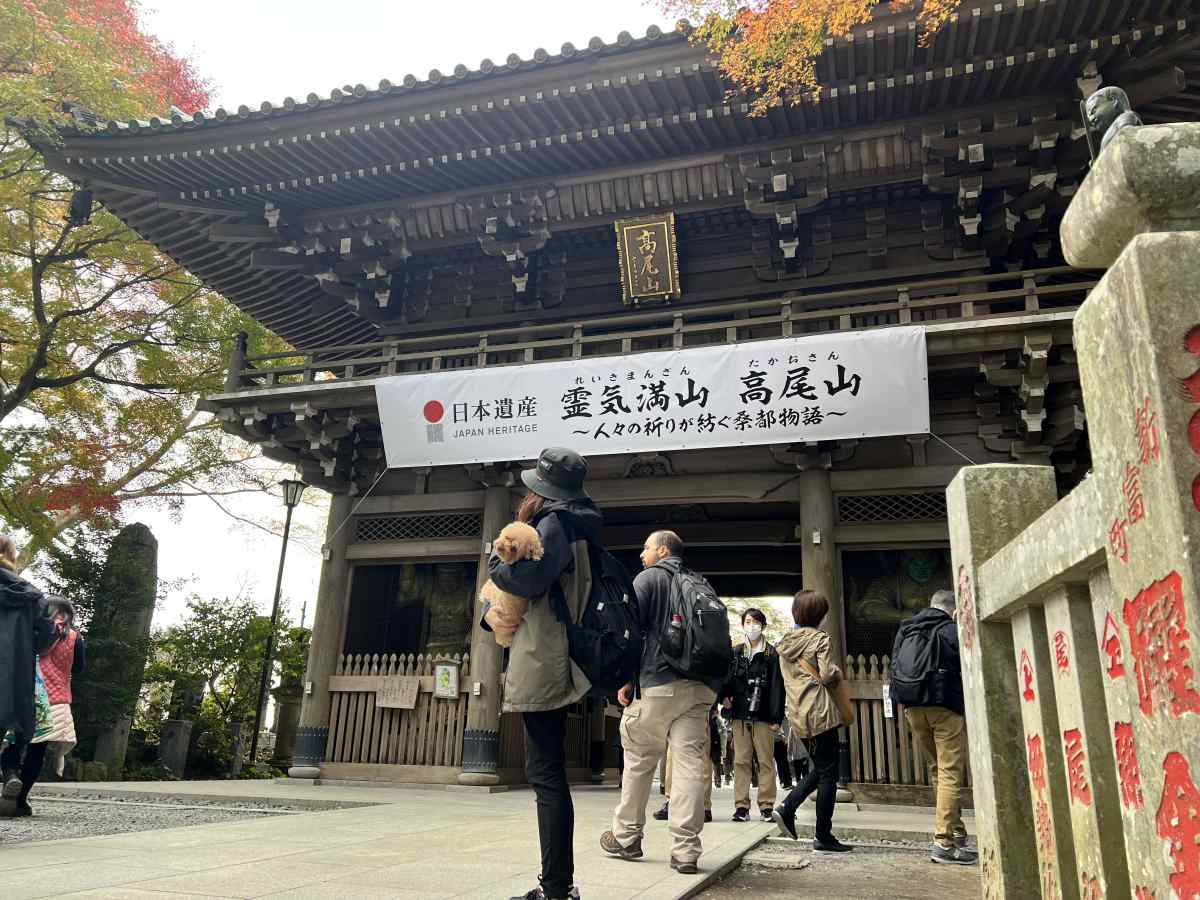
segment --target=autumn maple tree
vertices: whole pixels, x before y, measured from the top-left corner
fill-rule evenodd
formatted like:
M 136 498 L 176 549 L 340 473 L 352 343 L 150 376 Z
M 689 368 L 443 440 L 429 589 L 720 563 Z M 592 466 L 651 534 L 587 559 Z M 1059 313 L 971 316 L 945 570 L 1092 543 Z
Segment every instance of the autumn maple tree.
M 73 527 L 116 517 L 123 502 L 148 498 L 178 503 L 184 495 L 247 490 L 243 468 L 251 454 L 234 448 L 195 403 L 202 393 L 219 389 L 229 340 L 240 329 L 270 341 L 254 323 L 146 242 L 45 163 L 60 144 L 59 126 L 94 127 L 96 121 L 166 115 L 173 105 L 187 114 L 208 103 L 207 87 L 188 61 L 141 29 L 135 0 L 0 0 L 0 325 L 0 519 L 28 536 L 21 560 L 27 563 L 41 550 L 56 548 Z
M 662 0 L 662 9 L 667 15 L 684 17 L 693 23 L 692 39 L 708 46 L 718 58 L 721 71 L 749 98 L 753 112 L 760 115 L 775 104 L 801 102 L 820 86 L 815 66 L 827 39 L 848 35 L 857 27 L 869 23 L 878 14 L 915 12 L 924 41 L 946 23 L 961 5 L 961 0 Z

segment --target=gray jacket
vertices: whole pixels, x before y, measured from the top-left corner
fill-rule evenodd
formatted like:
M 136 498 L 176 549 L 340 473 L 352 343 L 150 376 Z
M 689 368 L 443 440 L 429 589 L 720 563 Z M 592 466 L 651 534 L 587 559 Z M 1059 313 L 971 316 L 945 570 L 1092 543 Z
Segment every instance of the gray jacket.
M 510 646 L 502 709 L 506 712 L 538 712 L 562 708 L 583 699 L 592 685 L 569 656 L 566 627 L 559 613 L 579 622 L 591 591 L 591 575 L 586 542 L 598 537 L 602 519 L 599 512 L 591 501 L 548 502 L 534 523 L 545 550 L 541 560 L 522 560 L 509 566 L 494 555 L 489 562 L 489 576 L 500 589 L 528 598 L 531 602 Z

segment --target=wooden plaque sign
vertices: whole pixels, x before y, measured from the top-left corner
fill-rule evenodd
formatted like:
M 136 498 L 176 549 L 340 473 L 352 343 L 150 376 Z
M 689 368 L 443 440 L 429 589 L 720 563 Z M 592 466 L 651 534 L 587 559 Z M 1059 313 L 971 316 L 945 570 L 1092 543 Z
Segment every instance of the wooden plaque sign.
M 420 678 L 415 676 L 388 676 L 380 679 L 380 685 L 377 691 L 376 706 L 384 708 L 415 709 L 420 687 Z
M 623 299 L 626 304 L 635 304 L 642 300 L 654 299 L 669 300 L 681 296 L 674 214 L 669 213 L 657 217 L 617 221 L 615 225 L 622 282 Z

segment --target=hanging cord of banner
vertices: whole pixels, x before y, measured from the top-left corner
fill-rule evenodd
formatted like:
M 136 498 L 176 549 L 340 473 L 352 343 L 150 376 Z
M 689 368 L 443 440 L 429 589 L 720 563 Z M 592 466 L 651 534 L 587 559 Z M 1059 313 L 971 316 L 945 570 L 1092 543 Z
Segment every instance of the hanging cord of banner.
M 328 541 L 322 546 L 322 558 L 328 558 L 329 548 L 336 536 L 357 512 L 358 510 L 386 474 L 389 469 L 385 466 L 368 489 L 341 522 L 337 526 L 329 537 Z
M 928 432 L 929 435 L 972 465 L 979 465 L 977 463 L 957 448 L 952 445 L 940 436 L 932 432 Z

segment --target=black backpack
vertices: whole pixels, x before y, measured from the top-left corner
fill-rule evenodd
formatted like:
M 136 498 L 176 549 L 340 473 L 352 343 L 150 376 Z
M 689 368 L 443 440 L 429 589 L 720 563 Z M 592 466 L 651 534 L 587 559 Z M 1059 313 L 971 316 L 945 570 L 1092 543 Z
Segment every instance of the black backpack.
M 950 673 L 941 666 L 940 640 L 936 628 L 930 629 L 915 627 L 912 622 L 906 622 L 898 633 L 891 662 L 891 694 L 894 700 L 908 707 L 943 706 L 948 705 L 947 682 Z
M 640 664 L 642 649 L 642 637 L 634 607 L 635 598 L 633 584 L 625 568 L 609 551 L 588 541 L 588 557 L 592 580 L 590 593 L 579 622 L 575 623 L 560 615 L 566 626 L 570 658 L 576 663 L 596 689 L 603 692 L 615 690 L 635 680 Z
M 659 627 L 659 646 L 664 659 L 677 674 L 684 678 L 701 681 L 727 678 L 733 659 L 732 646 L 727 609 L 706 578 L 678 563 L 668 565 L 661 562 L 658 566 L 671 574 L 670 594 Z

